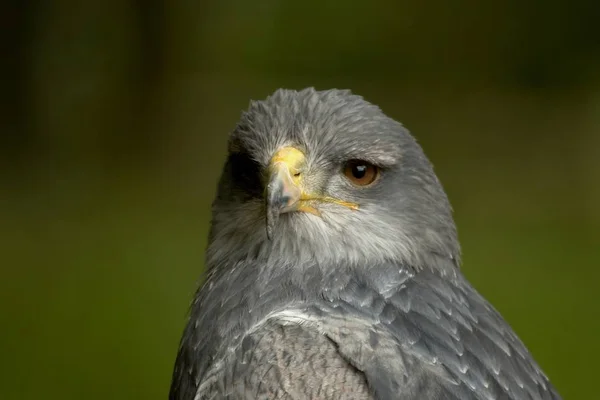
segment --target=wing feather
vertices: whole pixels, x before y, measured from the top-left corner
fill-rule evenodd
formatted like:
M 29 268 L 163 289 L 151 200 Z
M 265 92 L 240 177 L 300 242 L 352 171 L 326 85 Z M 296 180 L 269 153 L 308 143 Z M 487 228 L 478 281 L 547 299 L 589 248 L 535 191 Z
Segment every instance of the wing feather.
M 389 268 L 388 274 L 394 274 L 383 287 L 371 286 L 361 281 L 349 283 L 347 294 L 343 288 L 339 299 L 353 298 L 350 303 L 356 306 L 357 299 L 369 298 L 371 304 L 383 303 L 383 307 L 371 308 L 374 332 L 394 341 L 396 347 L 394 352 L 380 348 L 382 341 L 370 348 L 372 365 L 359 363 L 375 393 L 379 393 L 378 398 L 387 398 L 382 394 L 398 391 L 400 399 L 420 399 L 423 394 L 414 388 L 432 386 L 439 398 L 530 400 L 545 399 L 560 399 L 560 397 L 520 340 L 498 312 L 457 272 L 453 278 L 443 277 L 436 271 L 425 269 L 409 276 L 401 268 Z M 332 310 L 343 310 L 341 321 L 360 319 L 368 325 L 369 321 L 364 319 L 364 309 L 354 311 L 333 302 Z M 385 358 L 405 359 L 402 370 L 388 366 Z M 334 319 L 324 323 L 327 329 L 336 331 L 338 322 Z M 355 363 L 356 358 L 351 350 L 345 350 L 344 354 L 350 363 Z M 402 282 L 394 288 L 390 288 L 389 281 Z M 346 347 L 356 346 L 356 343 L 348 343 Z M 339 342 L 340 348 L 344 349 L 344 342 Z M 382 293 L 378 297 L 372 293 Z M 330 315 L 332 311 L 323 313 Z

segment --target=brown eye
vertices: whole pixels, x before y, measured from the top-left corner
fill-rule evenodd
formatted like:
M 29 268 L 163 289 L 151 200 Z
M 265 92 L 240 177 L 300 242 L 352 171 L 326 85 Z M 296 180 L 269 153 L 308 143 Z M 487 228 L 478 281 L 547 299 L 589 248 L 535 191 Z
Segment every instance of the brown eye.
M 366 186 L 372 184 L 377 178 L 379 174 L 379 169 L 375 166 L 367 162 L 359 160 L 351 160 L 345 164 L 344 169 L 344 173 L 347 178 L 354 184 L 358 186 Z

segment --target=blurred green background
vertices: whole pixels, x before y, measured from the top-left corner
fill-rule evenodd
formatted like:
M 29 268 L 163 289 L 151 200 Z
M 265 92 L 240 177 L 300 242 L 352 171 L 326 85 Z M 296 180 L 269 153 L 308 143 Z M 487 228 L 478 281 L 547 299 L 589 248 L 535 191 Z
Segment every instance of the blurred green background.
M 471 0 L 377 1 L 322 0 L 290 1 L 91 0 L 86 2 L 5 0 L 0 7 L 2 62 L 0 161 L 0 398 L 5 399 L 165 399 L 187 308 L 201 275 L 211 202 L 224 158 L 226 139 L 249 100 L 263 98 L 279 87 L 352 88 L 412 130 L 433 161 L 453 203 L 464 252 L 464 270 L 469 279 L 506 317 L 566 399 L 582 399 L 596 397 L 600 328 L 600 3 L 594 0 L 545 0 L 480 2 Z

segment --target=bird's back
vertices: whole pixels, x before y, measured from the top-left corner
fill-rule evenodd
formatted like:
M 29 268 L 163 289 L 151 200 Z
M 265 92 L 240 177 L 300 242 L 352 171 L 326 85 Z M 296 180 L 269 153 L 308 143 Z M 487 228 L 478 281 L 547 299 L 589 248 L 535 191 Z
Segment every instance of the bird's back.
M 280 272 L 263 281 L 255 269 L 238 270 L 247 286 L 242 292 L 228 293 L 237 276 L 212 277 L 205 286 L 196 305 L 203 310 L 188 330 L 179 356 L 171 399 L 193 399 L 197 392 L 201 399 L 266 399 L 278 398 L 301 399 L 422 399 L 509 399 L 513 400 L 560 399 L 517 337 L 495 310 L 456 272 L 455 278 L 444 277 L 432 270 L 416 271 L 390 264 L 371 268 L 370 275 L 356 273 L 325 275 L 313 270 L 307 286 L 296 284 L 292 276 Z M 269 283 L 261 286 L 251 283 L 252 279 Z M 212 297 L 211 293 L 218 294 L 225 302 Z M 372 268 L 381 268 L 377 274 Z

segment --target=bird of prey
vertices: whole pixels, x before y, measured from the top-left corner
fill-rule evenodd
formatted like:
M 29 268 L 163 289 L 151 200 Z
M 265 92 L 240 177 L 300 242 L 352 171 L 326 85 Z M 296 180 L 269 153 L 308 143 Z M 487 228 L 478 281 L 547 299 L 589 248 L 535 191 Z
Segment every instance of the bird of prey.
M 459 270 L 461 252 L 449 201 L 425 154 L 407 129 L 361 97 L 345 90 L 317 91 L 311 88 L 298 91 L 280 89 L 263 101 L 251 102 L 229 139 L 228 155 L 213 205 L 204 283 L 195 296 L 176 360 L 170 394 L 170 400 L 233 399 L 374 399 L 517 400 L 560 399 L 559 395 L 518 337 L 494 308 L 471 286 Z

